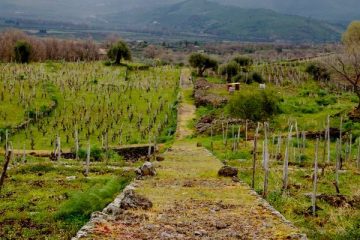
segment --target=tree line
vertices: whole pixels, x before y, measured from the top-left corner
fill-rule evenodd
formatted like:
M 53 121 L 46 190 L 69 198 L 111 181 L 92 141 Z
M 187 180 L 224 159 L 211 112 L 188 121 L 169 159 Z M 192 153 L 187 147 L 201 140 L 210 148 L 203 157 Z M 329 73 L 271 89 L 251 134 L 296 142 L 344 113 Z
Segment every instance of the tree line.
M 22 31 L 16 30 L 8 30 L 0 34 L 0 61 L 5 62 L 19 62 L 23 63 L 32 61 L 37 62 L 48 60 L 82 61 L 91 61 L 98 60 L 102 57 L 99 53 L 99 45 L 92 40 L 67 40 L 51 38 L 40 38 L 28 35 Z

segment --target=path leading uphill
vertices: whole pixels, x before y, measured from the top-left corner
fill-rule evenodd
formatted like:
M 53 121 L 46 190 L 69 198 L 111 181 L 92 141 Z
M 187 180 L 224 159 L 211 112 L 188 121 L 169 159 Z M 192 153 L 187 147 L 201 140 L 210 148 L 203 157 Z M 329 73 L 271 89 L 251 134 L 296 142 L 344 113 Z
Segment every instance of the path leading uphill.
M 194 118 L 195 108 L 191 103 L 183 101 L 179 109 L 179 121 L 176 140 L 171 150 L 164 154 L 166 160 L 158 164 L 157 170 L 158 176 L 135 182 L 137 193 L 147 198 L 154 204 L 150 210 L 128 210 L 108 220 L 99 222 L 88 239 L 220 239 L 307 239 L 299 231 L 288 222 L 278 213 L 270 208 L 267 203 L 259 197 L 246 185 L 242 183 L 235 183 L 230 179 L 217 177 L 217 173 L 223 164 L 203 147 L 197 147 L 195 142 L 186 138 L 192 134 L 188 122 Z M 188 91 L 191 87 L 188 72 L 182 72 L 182 92 Z

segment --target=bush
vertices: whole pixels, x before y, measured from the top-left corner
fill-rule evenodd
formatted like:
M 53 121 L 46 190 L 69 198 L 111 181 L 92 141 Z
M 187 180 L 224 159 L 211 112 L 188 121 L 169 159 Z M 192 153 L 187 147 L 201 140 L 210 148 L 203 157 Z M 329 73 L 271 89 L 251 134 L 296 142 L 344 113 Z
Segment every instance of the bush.
M 318 99 L 316 99 L 316 103 L 321 106 L 326 106 L 331 105 L 337 103 L 337 101 L 336 97 L 332 96 L 328 96 L 326 97 L 322 97 Z
M 30 44 L 24 41 L 18 41 L 15 46 L 14 49 L 15 57 L 15 61 L 19 63 L 29 63 L 30 60 L 31 50 L 32 49 Z
M 253 72 L 251 75 L 252 82 L 253 81 L 259 83 L 264 83 L 264 79 L 263 79 L 262 75 L 256 72 Z
M 330 79 L 330 74 L 327 69 L 319 64 L 313 63 L 312 63 L 308 65 L 306 69 L 306 72 L 312 76 L 314 80 L 321 81 L 329 81 Z
M 252 92 L 242 92 L 233 97 L 230 101 L 227 108 L 229 113 L 234 117 L 237 117 L 250 120 L 254 122 L 267 120 L 272 116 L 280 112 L 279 105 L 280 99 L 272 92 L 266 90 L 264 91 L 258 91 L 254 93 Z
M 100 161 L 104 159 L 104 155 L 103 150 L 97 147 L 93 147 L 92 149 L 91 147 L 90 154 L 91 160 L 96 161 Z M 86 159 L 87 155 L 87 150 L 85 149 L 79 149 L 78 156 L 79 154 L 79 159 Z
M 69 200 L 63 203 L 60 208 L 55 215 L 55 219 L 62 220 L 69 223 L 76 222 L 82 225 L 84 223 L 89 219 L 91 213 L 102 209 L 109 203 L 113 200 L 114 196 L 122 190 L 129 182 L 131 178 L 127 177 L 125 178 L 113 178 L 107 181 L 105 185 L 101 184 L 96 185 L 88 190 L 84 192 L 79 192 L 72 195 Z

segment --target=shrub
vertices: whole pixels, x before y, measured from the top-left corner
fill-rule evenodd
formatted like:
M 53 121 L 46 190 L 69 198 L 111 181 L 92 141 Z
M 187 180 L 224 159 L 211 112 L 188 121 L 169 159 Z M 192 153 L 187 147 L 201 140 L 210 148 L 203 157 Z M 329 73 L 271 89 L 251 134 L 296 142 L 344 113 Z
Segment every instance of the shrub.
M 258 91 L 254 93 L 252 92 L 242 92 L 233 97 L 230 101 L 228 105 L 228 112 L 234 117 L 238 117 L 243 119 L 247 119 L 255 122 L 269 119 L 272 116 L 280 112 L 279 105 L 280 99 L 271 91 L 266 90 L 264 91 Z
M 252 82 L 253 81 L 259 83 L 264 83 L 264 79 L 263 79 L 262 75 L 256 72 L 253 72 L 251 75 Z
M 104 157 L 103 150 L 97 147 L 92 147 L 90 151 L 90 156 L 93 161 L 100 161 L 104 159 Z M 79 149 L 78 153 L 79 159 L 86 159 L 87 155 L 87 150 L 85 149 Z
M 313 63 L 312 63 L 308 65 L 306 69 L 306 72 L 312 76 L 314 80 L 321 81 L 329 81 L 330 79 L 330 74 L 327 69 L 319 64 Z
M 88 190 L 84 192 L 79 192 L 72 195 L 69 200 L 63 203 L 60 208 L 55 215 L 55 219 L 62 220 L 69 223 L 76 222 L 80 224 L 80 227 L 84 223 L 89 219 L 91 213 L 102 209 L 109 203 L 113 200 L 115 194 L 119 193 L 130 181 L 130 177 L 123 178 L 113 178 L 107 181 L 105 185 L 101 184 L 96 185 Z
M 31 49 L 32 49 L 30 44 L 24 41 L 18 41 L 15 45 L 14 49 L 15 57 L 15 61 L 19 63 L 27 63 L 30 61 Z
M 324 97 L 317 99 L 316 98 L 316 103 L 321 106 L 326 106 L 331 105 L 337 103 L 337 101 L 336 97 L 332 96 L 327 96 L 329 97 Z

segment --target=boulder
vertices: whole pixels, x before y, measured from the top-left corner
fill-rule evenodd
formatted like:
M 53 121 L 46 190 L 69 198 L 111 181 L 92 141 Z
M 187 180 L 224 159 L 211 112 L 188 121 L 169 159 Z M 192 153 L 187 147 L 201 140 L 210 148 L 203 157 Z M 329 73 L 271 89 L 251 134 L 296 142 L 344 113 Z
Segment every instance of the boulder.
M 218 171 L 218 175 L 224 177 L 233 177 L 238 175 L 238 169 L 233 167 L 228 166 L 224 166 Z
M 156 175 L 156 171 L 154 165 L 150 162 L 145 162 L 140 168 L 135 171 L 136 174 L 140 176 L 154 176 Z
M 142 209 L 146 210 L 152 208 L 153 205 L 151 201 L 146 198 L 135 193 L 134 190 L 128 190 L 124 192 L 124 197 L 121 202 L 120 204 L 120 208 L 125 210 L 132 209 Z

